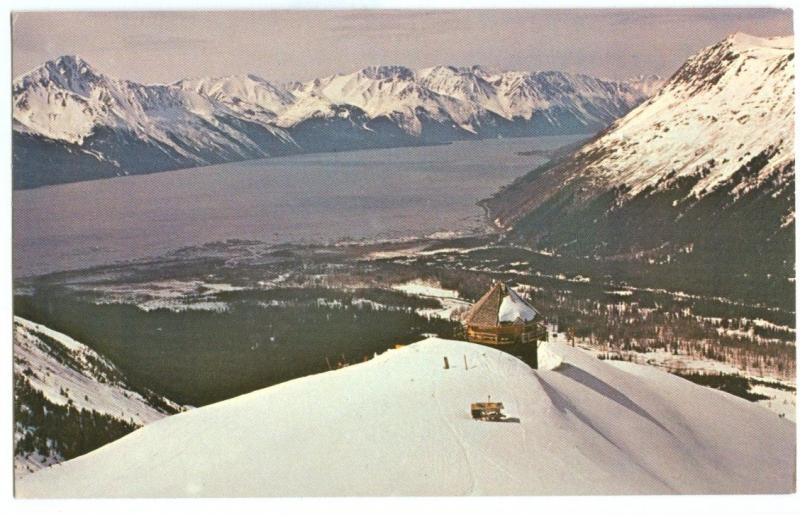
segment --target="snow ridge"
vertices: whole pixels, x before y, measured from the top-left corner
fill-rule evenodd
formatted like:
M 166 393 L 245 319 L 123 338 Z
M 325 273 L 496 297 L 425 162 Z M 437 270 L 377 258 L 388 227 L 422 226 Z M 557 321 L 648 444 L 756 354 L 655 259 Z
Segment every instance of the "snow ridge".
M 433 338 L 379 355 L 369 362 L 284 383 L 158 421 L 94 452 L 27 477 L 17 483 L 17 496 L 26 497 L 302 496 L 381 495 L 471 495 L 737 493 L 783 493 L 794 491 L 795 425 L 760 406 L 646 366 L 599 361 L 584 351 L 556 343 L 542 344 L 543 368 L 534 371 L 517 359 L 498 350 L 469 343 Z M 469 405 L 488 398 L 503 402 L 511 423 L 494 423 L 471 420 Z M 459 366 L 443 368 L 443 356 Z
M 587 127 L 616 117 L 619 112 L 626 111 L 646 98 L 646 93 L 659 83 L 659 79 L 653 77 L 648 83 L 638 80 L 627 82 L 606 81 L 583 75 L 572 75 L 560 72 L 488 71 L 482 67 L 458 68 L 451 66 L 437 66 L 416 71 L 400 66 L 372 66 L 350 74 L 340 74 L 295 85 L 292 92 L 296 97 L 320 99 L 335 105 L 345 104 L 360 107 L 371 119 L 383 116 L 396 117 L 407 132 L 418 135 L 421 127 L 421 121 L 417 113 L 420 109 L 441 123 L 453 123 L 472 134 L 478 134 L 488 115 L 494 115 L 510 121 L 516 119 L 531 120 L 535 114 L 557 109 L 575 114 Z M 289 107 L 279 119 L 279 125 L 290 126 L 309 116 L 308 108 L 301 105 Z M 584 106 L 588 103 L 596 109 L 590 112 Z

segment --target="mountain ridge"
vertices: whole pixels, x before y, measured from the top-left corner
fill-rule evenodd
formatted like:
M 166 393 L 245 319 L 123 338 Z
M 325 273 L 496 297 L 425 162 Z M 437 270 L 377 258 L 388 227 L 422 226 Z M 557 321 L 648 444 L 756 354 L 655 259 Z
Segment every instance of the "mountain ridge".
M 147 85 L 105 75 L 79 56 L 61 56 L 17 78 L 13 84 L 13 165 L 15 189 L 72 181 L 190 167 L 298 153 L 443 143 L 464 139 L 557 134 L 589 133 L 600 129 L 641 102 L 657 80 L 610 81 L 560 72 L 536 72 L 492 71 L 479 66 L 464 68 L 441 66 L 414 71 L 399 65 L 381 65 L 282 86 L 251 74 L 180 80 L 172 83 Z
M 793 268 L 786 258 L 794 253 L 794 145 L 793 37 L 761 38 L 736 33 L 691 57 L 655 94 L 570 155 L 539 168 L 484 202 L 496 224 L 506 229 L 508 236 L 549 248 L 557 252 L 606 259 L 637 259 L 666 266 L 674 259 L 699 266 L 705 272 L 716 275 L 793 277 Z

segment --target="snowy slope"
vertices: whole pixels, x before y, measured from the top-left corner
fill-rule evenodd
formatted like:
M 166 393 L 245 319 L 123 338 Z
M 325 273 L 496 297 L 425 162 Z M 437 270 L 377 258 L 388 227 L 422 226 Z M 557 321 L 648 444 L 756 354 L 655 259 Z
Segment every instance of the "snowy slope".
M 731 178 L 753 156 L 767 154 L 770 163 L 748 180 L 737 185 L 732 194 L 756 187 L 768 178 L 786 184 L 793 176 L 786 167 L 794 161 L 794 94 L 793 37 L 759 38 L 738 33 L 691 58 L 656 95 L 613 125 L 607 134 L 582 150 L 578 157 L 601 153 L 603 157 L 585 167 L 583 174 L 606 187 L 625 187 L 627 196 L 632 197 L 648 188 L 669 188 L 685 177 L 701 177 L 688 193 L 693 199 L 707 195 Z
M 722 254 L 763 263 L 765 254 L 779 264 L 794 247 L 794 63 L 793 37 L 763 38 L 735 34 L 689 58 L 658 92 L 574 153 L 555 164 L 531 173 L 485 202 L 497 224 L 507 227 L 514 225 L 519 234 L 542 245 L 590 255 L 628 256 L 640 253 L 656 259 L 668 259 L 681 252 Z
M 32 389 L 41 393 L 51 405 L 68 406 L 78 410 L 89 410 L 140 426 L 147 424 L 181 410 L 180 406 L 165 398 L 152 394 L 147 398 L 130 388 L 126 383 L 123 374 L 111 363 L 85 345 L 61 333 L 19 317 L 14 317 L 14 375 L 19 380 L 25 380 Z M 15 468 L 18 475 L 34 470 L 58 460 L 57 456 L 44 457 L 39 455 L 29 456 L 19 451 L 15 458 Z M 38 427 L 24 427 L 17 425 L 15 431 L 17 441 L 27 432 L 36 432 Z
M 244 76 L 234 76 L 178 81 L 175 85 L 186 91 L 192 91 L 204 97 L 210 98 L 221 103 L 242 117 L 266 123 L 274 122 L 278 113 L 282 112 L 296 100 L 291 93 L 257 76 L 249 74 Z
M 63 334 L 15 315 L 14 320 L 14 371 L 21 374 L 28 367 L 34 372 L 28 378 L 33 387 L 43 393 L 52 403 L 64 405 L 71 401 L 77 408 L 93 410 L 126 419 L 130 418 L 140 426 L 164 417 L 166 412 L 153 406 L 140 394 L 133 391 L 125 384 L 123 375 L 107 360 L 83 344 Z M 69 356 L 67 361 L 59 359 L 51 349 L 53 342 L 60 344 Z M 180 406 L 162 397 L 160 400 L 175 411 L 179 410 Z M 50 338 L 49 344 L 41 339 L 41 334 Z M 61 388 L 66 391 L 66 395 L 60 393 Z
M 284 87 L 252 75 L 189 79 L 169 84 L 145 85 L 104 75 L 78 56 L 61 56 L 13 81 L 14 168 L 16 188 L 134 173 L 142 173 L 308 151 L 355 149 L 451 141 L 464 138 L 516 135 L 586 133 L 599 130 L 641 102 L 652 91 L 652 84 L 639 81 L 617 82 L 555 72 L 488 72 L 479 67 L 464 69 L 438 67 L 417 72 L 401 66 L 377 66 Z
M 467 343 L 433 338 L 378 356 L 369 362 L 289 382 L 158 421 L 92 453 L 18 480 L 16 494 L 23 497 L 255 496 L 694 493 L 774 493 L 794 491 L 795 425 L 763 408 L 648 367 L 599 361 L 582 351 L 559 344 L 544 344 L 541 353 L 542 370 L 534 371 L 515 358 L 500 351 Z M 504 402 L 506 414 L 520 422 L 496 423 L 473 421 L 469 413 L 470 403 L 488 399 Z M 443 369 L 444 356 L 453 364 L 469 364 Z

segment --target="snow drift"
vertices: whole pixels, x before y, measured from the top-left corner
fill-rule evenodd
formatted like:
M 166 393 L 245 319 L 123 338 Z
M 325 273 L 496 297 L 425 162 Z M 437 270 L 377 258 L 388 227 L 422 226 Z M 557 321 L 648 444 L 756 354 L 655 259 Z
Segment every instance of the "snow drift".
M 761 407 L 729 395 L 699 386 L 651 367 L 600 361 L 580 350 L 549 342 L 540 349 L 542 369 L 534 370 L 508 354 L 475 344 L 433 338 L 380 355 L 368 362 L 332 372 L 306 377 L 160 420 L 94 452 L 18 480 L 15 493 L 23 497 L 445 495 L 564 494 L 784 493 L 795 489 L 795 425 Z M 504 402 L 506 415 L 519 419 L 518 423 L 474 422 L 469 415 L 469 403 L 488 399 Z M 460 366 L 443 367 L 443 356 Z

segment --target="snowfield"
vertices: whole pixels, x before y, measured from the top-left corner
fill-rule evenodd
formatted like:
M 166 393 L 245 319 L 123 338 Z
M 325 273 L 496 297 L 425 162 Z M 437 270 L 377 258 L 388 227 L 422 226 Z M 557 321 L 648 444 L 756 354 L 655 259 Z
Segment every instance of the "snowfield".
M 64 497 L 498 495 L 729 493 L 789 493 L 795 490 L 795 424 L 759 406 L 643 365 L 601 362 L 582 350 L 555 343 L 541 345 L 542 369 L 535 371 L 514 357 L 497 350 L 464 342 L 431 338 L 347 368 L 299 379 L 163 419 L 89 454 L 25 477 L 15 485 L 18 497 Z M 506 414 L 520 422 L 496 423 L 471 420 L 469 403 L 487 400 L 504 402 Z M 443 368 L 443 357 L 448 357 L 451 367 Z
M 419 279 L 415 279 L 401 284 L 392 285 L 392 289 L 398 290 L 407 294 L 419 297 L 437 299 L 440 303 L 442 308 L 422 308 L 416 309 L 417 314 L 424 317 L 431 318 L 440 318 L 449 320 L 457 318 L 461 315 L 470 307 L 471 303 L 461 298 L 458 291 L 444 288 L 438 282 L 431 282 Z

